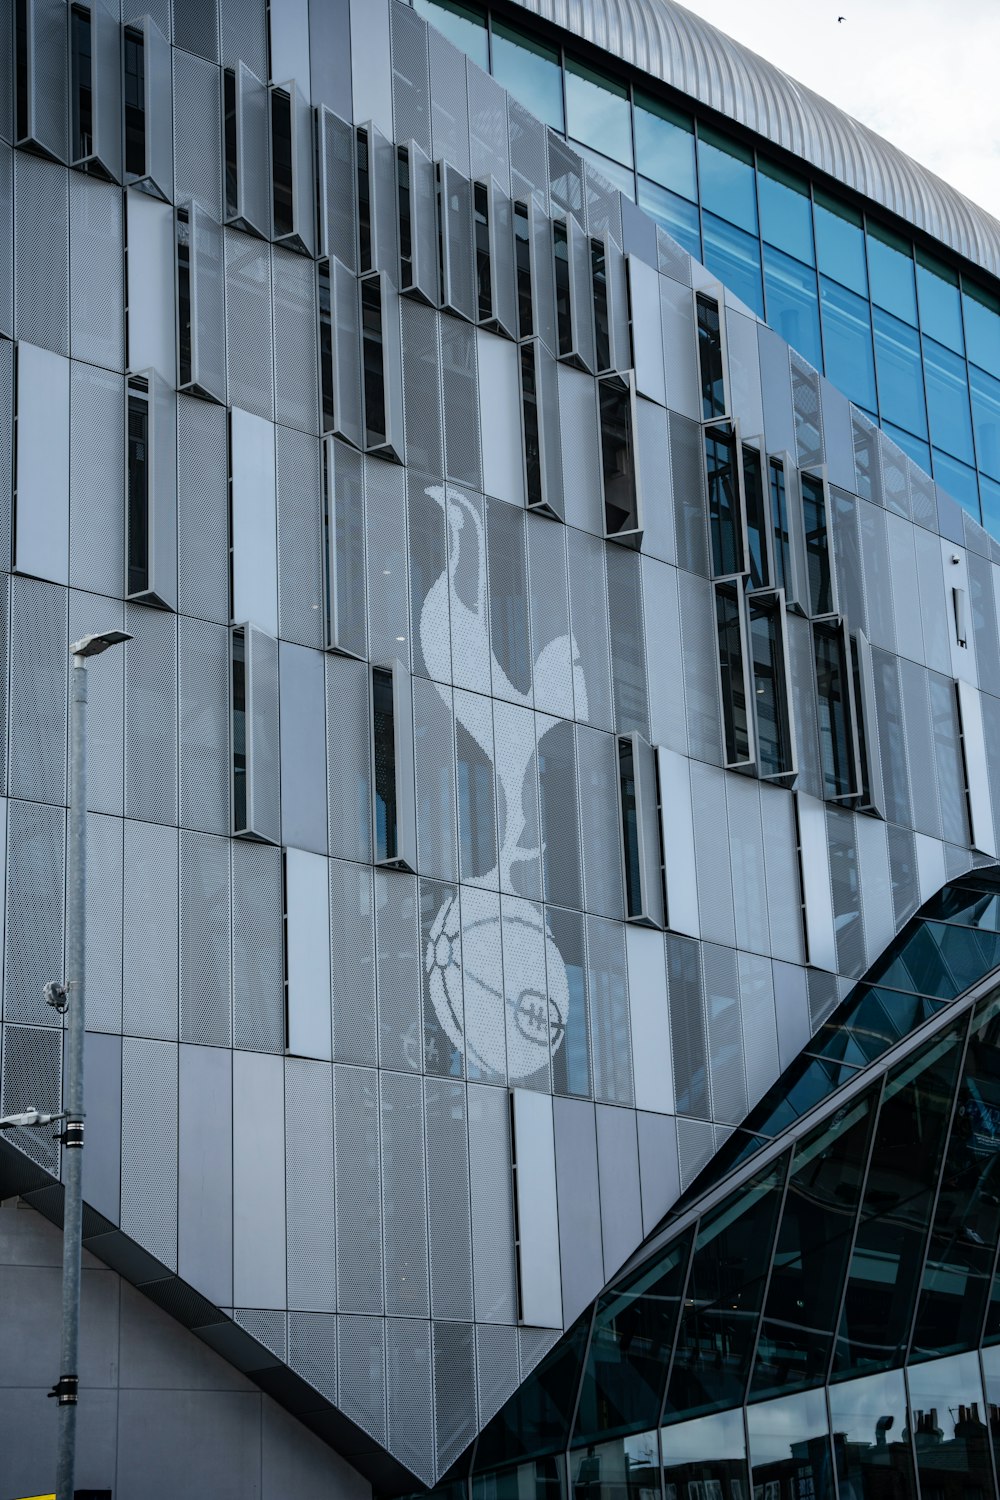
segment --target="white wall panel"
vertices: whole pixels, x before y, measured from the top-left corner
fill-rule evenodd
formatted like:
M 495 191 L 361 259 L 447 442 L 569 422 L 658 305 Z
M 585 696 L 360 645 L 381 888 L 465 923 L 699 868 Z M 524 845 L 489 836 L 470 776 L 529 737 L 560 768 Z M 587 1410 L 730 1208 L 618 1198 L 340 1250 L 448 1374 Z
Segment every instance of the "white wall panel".
M 633 1081 L 636 1109 L 668 1114 L 675 1112 L 664 941 L 660 932 L 628 924 L 625 931 L 633 1063 Z
M 324 856 L 289 847 L 285 853 L 287 921 L 288 1048 L 293 1054 L 321 1059 L 331 1059 L 330 915 L 328 885 L 328 862 Z
M 21 342 L 17 352 L 17 485 L 13 564 L 18 571 L 66 585 L 69 580 L 69 481 L 70 361 L 46 350 Z
M 481 444 L 484 492 L 518 505 L 525 503 L 520 407 L 519 346 L 483 330 L 477 330 L 480 402 Z
M 128 368 L 134 372 L 154 367 L 173 387 L 176 383 L 176 341 L 173 209 L 138 190 L 127 192 L 128 294 Z
M 233 619 L 239 622 L 249 621 L 276 638 L 278 632 L 277 555 L 274 430 L 270 423 L 234 407 L 232 411 L 232 537 Z
M 551 1096 L 517 1088 L 512 1092 L 515 1153 L 517 1165 L 516 1188 L 519 1234 L 520 1284 L 523 1322 L 532 1326 L 562 1328 L 562 1307 L 554 1136 Z
M 810 966 L 837 972 L 836 940 L 827 841 L 825 805 L 817 799 L 802 793 L 796 793 L 798 819 L 800 859 L 808 962 Z

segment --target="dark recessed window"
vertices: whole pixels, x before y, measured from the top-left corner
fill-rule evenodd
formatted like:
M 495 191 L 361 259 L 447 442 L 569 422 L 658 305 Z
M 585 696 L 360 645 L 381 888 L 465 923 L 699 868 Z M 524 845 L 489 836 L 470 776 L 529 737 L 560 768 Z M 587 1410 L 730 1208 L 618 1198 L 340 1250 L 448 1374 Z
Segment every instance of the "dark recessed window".
M 294 232 L 292 141 L 292 103 L 290 95 L 283 90 L 272 90 L 271 103 L 272 171 L 274 236 L 278 238 L 289 236 Z
M 817 691 L 820 746 L 824 796 L 830 800 L 854 795 L 857 791 L 853 750 L 852 708 L 849 672 L 844 631 L 841 623 L 815 623 L 813 630 Z
M 605 526 L 607 535 L 612 536 L 636 532 L 639 524 L 637 486 L 636 481 L 631 389 L 627 381 L 613 375 L 598 381 L 600 428 L 604 489 Z
M 126 174 L 133 177 L 144 177 L 147 172 L 145 98 L 145 72 L 144 39 L 142 31 L 135 27 L 125 27 L 123 44 L 124 74 L 125 160 Z
M 788 701 L 781 597 L 774 595 L 753 595 L 747 601 L 753 686 L 758 772 L 762 778 L 793 774 L 794 765 Z
M 521 339 L 529 338 L 533 333 L 532 275 L 531 258 L 531 224 L 527 202 L 517 201 L 514 205 L 514 224 L 518 309 L 518 334 Z
M 332 292 L 329 259 L 318 262 L 318 296 L 320 339 L 320 356 L 323 432 L 333 431 L 335 415 L 333 351 Z
M 178 325 L 178 377 L 180 388 L 192 384 L 192 308 L 191 285 L 191 239 L 192 233 L 191 216 L 188 209 L 179 207 L 176 212 L 177 309 Z
M 593 293 L 596 347 L 596 365 L 598 372 L 612 369 L 611 340 L 607 258 L 606 246 L 602 240 L 595 238 L 591 240 L 591 262 Z
M 768 465 L 771 523 L 774 548 L 775 585 L 787 590 L 790 582 L 791 571 L 787 492 L 784 469 L 781 460 L 771 458 Z
M 127 588 L 130 596 L 146 594 L 149 588 L 149 405 L 147 393 L 138 382 L 130 382 L 128 398 L 127 499 Z
M 412 217 L 411 194 L 411 174 L 408 148 L 400 145 L 397 149 L 397 193 L 399 228 L 399 243 L 401 274 L 401 290 L 408 290 L 414 283 L 412 260 Z
M 748 566 L 750 587 L 755 589 L 769 587 L 771 583 L 768 541 L 769 523 L 763 488 L 762 457 L 756 448 L 743 445 L 742 456 L 747 536 Z
M 383 446 L 387 439 L 381 286 L 378 278 L 361 282 L 361 304 L 363 359 L 363 384 L 365 415 L 366 447 Z
M 90 10 L 81 5 L 73 5 L 71 12 L 71 55 L 72 161 L 81 161 L 91 156 L 93 152 L 92 39 L 92 22 Z
M 536 362 L 536 351 L 533 344 L 527 343 L 521 347 L 521 385 L 527 496 L 528 507 L 541 506 L 544 501 Z
M 626 894 L 626 917 L 643 916 L 641 873 L 640 834 L 638 825 L 635 758 L 632 740 L 627 736 L 618 739 L 619 778 L 622 818 L 624 863 Z
M 237 124 L 236 79 L 234 69 L 226 69 L 223 74 L 224 88 L 224 131 L 226 219 L 232 219 L 239 215 Z
M 707 421 L 725 414 L 725 395 L 719 306 L 717 302 L 700 294 L 696 297 L 698 342 L 703 406 L 703 416 Z
M 750 724 L 746 680 L 741 593 L 737 585 L 716 585 L 716 611 L 726 762 L 730 765 L 747 763 L 751 758 Z
M 232 631 L 232 710 L 234 829 L 238 833 L 247 829 L 248 804 L 247 799 L 247 733 L 246 652 L 245 631 L 241 628 Z
M 554 220 L 552 224 L 555 278 L 555 290 L 558 350 L 560 357 L 572 355 L 574 351 L 569 257 L 568 230 L 565 221 Z
M 28 53 L 28 0 L 16 0 L 15 25 L 16 45 L 16 131 L 18 140 L 24 139 L 28 134 L 29 111 L 28 106 L 29 78 Z
M 489 322 L 493 316 L 493 301 L 490 252 L 489 193 L 486 184 L 476 182 L 474 186 L 474 228 L 478 305 L 478 317 L 481 322 Z
M 364 274 L 370 271 L 373 266 L 371 220 L 371 187 L 368 134 L 364 128 L 358 128 L 356 134 L 356 157 L 359 253 L 359 273 Z
M 744 572 L 745 565 L 735 436 L 730 427 L 715 427 L 705 430 L 705 445 L 713 571 L 718 578 Z
M 397 857 L 397 818 L 394 709 L 392 671 L 375 667 L 372 672 L 372 693 L 374 756 L 375 854 L 376 862 L 391 862 Z
M 811 610 L 812 615 L 830 614 L 834 608 L 832 574 L 831 569 L 825 492 L 823 482 L 815 476 L 803 475 L 801 482 L 806 554 L 807 559 Z

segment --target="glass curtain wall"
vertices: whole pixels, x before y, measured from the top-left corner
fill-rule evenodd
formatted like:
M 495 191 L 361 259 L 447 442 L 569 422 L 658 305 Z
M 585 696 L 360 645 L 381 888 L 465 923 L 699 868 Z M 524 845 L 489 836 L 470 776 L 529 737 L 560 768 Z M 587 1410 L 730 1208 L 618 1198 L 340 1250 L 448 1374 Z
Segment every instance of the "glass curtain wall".
M 525 29 L 490 15 L 486 5 L 449 0 L 411 0 L 416 8 L 538 117 L 571 140 L 580 153 L 646 212 L 881 426 L 894 441 L 993 533 L 1000 537 L 1000 296 L 846 202 L 669 101 L 585 64 Z

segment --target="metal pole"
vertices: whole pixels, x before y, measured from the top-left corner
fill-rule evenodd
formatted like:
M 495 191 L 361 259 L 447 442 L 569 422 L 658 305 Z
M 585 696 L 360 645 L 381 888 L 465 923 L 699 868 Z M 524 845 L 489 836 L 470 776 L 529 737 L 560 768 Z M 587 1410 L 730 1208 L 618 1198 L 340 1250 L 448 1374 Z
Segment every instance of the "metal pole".
M 57 1500 L 74 1500 L 82 1229 L 82 1181 L 84 1125 L 85 946 L 84 931 L 86 885 L 87 669 L 85 656 L 74 654 L 71 678 L 70 758 L 70 801 L 68 839 L 67 921 L 65 974 L 68 996 L 65 1069 L 65 1117 L 63 1167 L 64 1196 L 61 1373 L 55 1391 L 58 1401 Z

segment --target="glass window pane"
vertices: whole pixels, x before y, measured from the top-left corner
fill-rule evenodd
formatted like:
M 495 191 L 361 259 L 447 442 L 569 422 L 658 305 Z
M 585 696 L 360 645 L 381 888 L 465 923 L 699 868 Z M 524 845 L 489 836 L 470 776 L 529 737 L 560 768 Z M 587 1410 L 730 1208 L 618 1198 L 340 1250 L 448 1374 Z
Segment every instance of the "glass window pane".
M 751 1397 L 822 1381 L 827 1368 L 850 1254 L 855 1215 L 859 1206 L 874 1113 L 871 1092 L 805 1137 L 797 1146 L 779 1232 L 751 1388 Z
M 665 1405 L 665 1414 L 700 1414 L 738 1404 L 744 1397 L 787 1161 L 785 1154 L 723 1201 L 700 1221 Z
M 461 4 L 456 0 L 413 0 L 415 10 L 470 57 L 485 71 L 489 71 L 489 55 L 486 22 L 483 14 Z
M 926 389 L 931 438 L 934 445 L 970 464 L 974 461 L 969 395 L 965 360 L 925 336 L 923 343 Z
M 635 200 L 635 179 L 631 168 L 622 165 L 578 142 L 573 142 L 575 148 L 583 158 L 589 162 L 615 187 L 630 199 Z
M 642 1430 L 659 1420 L 665 1380 L 683 1290 L 693 1232 L 688 1231 L 624 1286 L 599 1298 L 573 1437 L 574 1445 L 600 1435 L 627 1430 Z
M 766 244 L 763 251 L 766 294 L 767 321 L 786 341 L 818 369 L 822 369 L 822 351 L 815 270 Z
M 728 427 L 713 427 L 706 431 L 705 440 L 710 529 L 714 576 L 725 577 L 743 571 L 743 552 L 739 492 L 734 431 Z
M 964 352 L 961 298 L 958 285 L 958 275 L 918 249 L 916 253 L 916 275 L 922 332 L 959 353 Z
M 987 1416 L 977 1355 L 969 1353 L 910 1367 L 907 1374 L 917 1470 L 923 1496 L 941 1495 L 986 1496 L 995 1493 L 989 1451 L 989 1435 L 986 1423 Z
M 977 454 L 979 467 L 995 478 L 1000 479 L 1000 381 L 974 367 L 969 368 Z
M 760 245 L 755 235 L 748 234 L 708 212 L 703 212 L 705 264 L 712 273 L 763 319 L 764 308 L 761 284 Z
M 492 35 L 493 76 L 536 117 L 561 132 L 565 129 L 563 104 L 562 71 L 558 52 L 516 29 L 494 20 Z
M 925 1240 L 942 1157 L 965 1029 L 965 1023 L 940 1035 L 889 1073 L 879 1114 L 834 1357 L 834 1370 L 844 1374 L 893 1366 L 902 1359 L 909 1332 Z
M 980 1339 L 1000 1225 L 1000 997 L 996 993 L 980 1003 L 975 1013 L 937 1204 L 913 1338 L 914 1354 L 928 1357 L 977 1346 Z
M 703 207 L 753 234 L 757 233 L 757 214 L 753 160 L 752 152 L 707 126 L 699 126 L 698 150 L 701 193 Z
M 670 1426 L 661 1430 L 662 1459 L 665 1484 L 665 1500 L 740 1500 L 748 1493 L 742 1409 Z
M 868 260 L 872 302 L 915 326 L 917 321 L 915 281 L 911 246 L 900 237 L 877 225 L 870 225 L 867 239 Z
M 771 163 L 760 162 L 758 174 L 758 187 L 761 233 L 765 241 L 801 261 L 814 264 L 812 215 L 808 184 L 803 180 Z
M 565 1480 L 563 1455 L 557 1455 L 482 1475 L 474 1473 L 471 1482 L 472 1500 L 526 1500 L 566 1500 L 567 1490 Z M 456 1486 L 449 1486 L 444 1500 L 456 1500 L 449 1492 Z
M 853 1500 L 874 1500 L 878 1497 L 909 1497 L 915 1493 L 904 1384 L 902 1371 L 893 1371 L 832 1386 L 829 1391 L 831 1431 L 833 1436 L 835 1469 L 841 1496 Z
M 697 205 L 658 185 L 640 178 L 638 184 L 638 205 L 660 225 L 694 258 L 701 260 L 701 235 Z
M 816 189 L 814 196 L 814 214 L 817 262 L 820 271 L 864 297 L 868 296 L 868 279 L 865 249 L 865 238 L 860 214 Z
M 927 428 L 923 389 L 919 376 L 920 366 L 919 337 L 913 328 L 878 308 L 874 308 L 874 325 L 880 411 L 883 418 L 917 436 L 927 438 Z
M 691 117 L 648 95 L 638 92 L 635 97 L 634 116 L 636 166 L 639 173 L 692 201 L 697 201 L 694 125 Z
M 865 297 L 859 296 L 823 275 L 820 279 L 820 290 L 826 375 L 848 398 L 868 410 L 875 410 L 877 405 L 870 305 Z
M 825 1395 L 822 1390 L 815 1390 L 748 1407 L 747 1414 L 753 1493 L 768 1497 L 783 1495 L 808 1497 L 812 1500 L 832 1500 L 835 1494 Z
M 980 487 L 983 518 L 982 524 L 996 537 L 1000 537 L 1000 483 L 980 474 Z
M 599 1445 L 592 1444 L 570 1454 L 570 1474 L 574 1500 L 648 1500 L 659 1493 L 660 1475 L 658 1433 L 654 1431 Z
M 1000 301 L 989 292 L 966 281 L 963 292 L 963 305 L 967 353 L 970 360 L 994 376 L 1000 377 Z
M 569 135 L 626 165 L 632 166 L 631 115 L 626 86 L 568 59 L 565 73 L 567 129 Z
M 503 1463 L 565 1450 L 579 1385 L 583 1357 L 591 1321 L 591 1311 L 589 1307 L 480 1433 L 476 1451 L 475 1472 L 483 1472 Z
M 980 510 L 977 477 L 975 470 L 969 466 L 961 463 L 947 454 L 935 449 L 933 453 L 933 470 L 935 479 L 977 522 L 980 517 Z
M 894 954 L 881 964 L 879 978 L 886 986 L 947 1000 L 956 998 L 1000 962 L 1000 938 L 997 934 L 924 920 L 899 946 Z
M 881 425 L 886 434 L 928 475 L 931 471 L 931 455 L 929 445 L 925 442 L 915 437 L 910 433 L 888 421 L 884 420 Z

